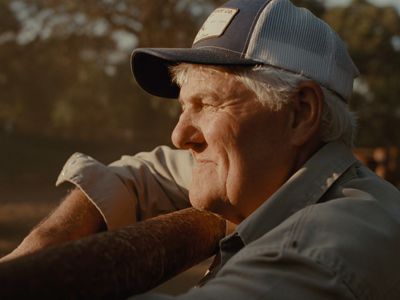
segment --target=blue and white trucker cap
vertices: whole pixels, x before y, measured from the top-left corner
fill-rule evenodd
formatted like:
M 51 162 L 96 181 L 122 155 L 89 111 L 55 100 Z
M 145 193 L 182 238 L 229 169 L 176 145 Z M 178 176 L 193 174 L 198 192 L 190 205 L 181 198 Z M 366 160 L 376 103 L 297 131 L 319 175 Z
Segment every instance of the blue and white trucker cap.
M 187 63 L 226 66 L 250 66 L 261 65 L 270 66 L 296 73 L 302 74 L 339 95 L 346 101 L 351 97 L 354 79 L 359 73 L 350 56 L 343 41 L 325 22 L 315 16 L 307 9 L 294 6 L 289 0 L 232 0 L 213 11 L 201 28 L 194 40 L 192 48 L 138 48 L 133 51 L 131 59 L 132 71 L 137 82 L 144 90 L 153 95 L 169 98 L 177 98 L 179 94 L 179 87 L 172 82 L 169 67 L 181 63 Z

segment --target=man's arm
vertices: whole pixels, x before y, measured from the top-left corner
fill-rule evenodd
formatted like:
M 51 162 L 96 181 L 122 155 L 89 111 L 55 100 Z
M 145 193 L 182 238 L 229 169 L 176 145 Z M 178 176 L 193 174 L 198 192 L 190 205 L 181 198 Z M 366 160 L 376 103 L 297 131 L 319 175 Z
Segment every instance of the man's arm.
M 91 234 L 107 229 L 102 215 L 92 202 L 78 189 L 74 189 L 58 207 L 45 219 L 29 233 L 29 234 L 13 252 L 0 259 L 1 262 L 31 253 L 47 247 L 82 238 Z
M 189 152 L 173 150 L 167 147 L 157 147 L 154 151 L 139 153 L 133 156 L 124 156 L 119 160 L 107 166 L 86 155 L 78 153 L 71 156 L 66 163 L 57 181 L 57 185 L 67 181 L 78 187 L 62 202 L 60 206 L 34 229 L 12 253 L 0 259 L 1 262 L 54 245 L 73 240 L 107 229 L 111 230 L 121 228 L 137 221 L 149 218 L 172 211 L 188 207 L 187 186 L 190 179 L 191 169 L 191 156 Z
M 124 299 L 128 296 L 149 290 L 168 279 L 214 254 L 218 247 L 218 242 L 225 234 L 225 221 L 214 214 L 189 208 L 141 222 L 114 231 L 104 232 L 73 242 L 41 251 L 0 264 L 0 294 L 2 299 L 21 299 L 25 297 L 43 299 Z

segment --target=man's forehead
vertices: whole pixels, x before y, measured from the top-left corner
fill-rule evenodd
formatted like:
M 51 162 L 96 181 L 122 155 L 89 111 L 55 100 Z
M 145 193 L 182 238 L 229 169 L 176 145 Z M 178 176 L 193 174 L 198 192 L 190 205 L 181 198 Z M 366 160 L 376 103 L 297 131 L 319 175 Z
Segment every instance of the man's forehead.
M 179 67 L 174 70 L 176 77 L 176 81 L 181 88 L 181 89 L 185 89 L 185 87 L 191 86 L 191 88 L 196 87 L 196 85 L 202 85 L 203 89 L 210 88 L 210 89 L 216 85 L 224 84 L 226 85 L 234 81 L 238 81 L 237 77 L 231 70 L 222 68 L 218 66 L 189 65 L 186 65 L 181 68 Z
M 253 98 L 254 92 L 252 91 L 240 81 L 238 75 L 231 71 L 223 68 L 210 66 L 212 67 L 205 66 L 207 67 L 196 67 L 189 70 L 186 75 L 187 79 L 182 83 L 180 93 L 179 99 L 181 103 L 187 100 L 196 98 L 200 99 L 205 98 L 218 100 L 233 98 L 239 99 L 242 98 L 246 99 Z

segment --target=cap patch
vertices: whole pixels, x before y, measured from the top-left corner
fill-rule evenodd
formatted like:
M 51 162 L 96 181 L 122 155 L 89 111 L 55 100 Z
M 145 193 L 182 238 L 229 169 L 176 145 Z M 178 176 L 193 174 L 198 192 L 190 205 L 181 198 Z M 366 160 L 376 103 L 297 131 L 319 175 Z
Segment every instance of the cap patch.
M 218 8 L 212 12 L 212 13 L 207 19 L 197 34 L 193 43 L 194 44 L 204 39 L 214 37 L 218 37 L 222 35 L 234 17 L 238 13 L 239 9 L 231 8 Z

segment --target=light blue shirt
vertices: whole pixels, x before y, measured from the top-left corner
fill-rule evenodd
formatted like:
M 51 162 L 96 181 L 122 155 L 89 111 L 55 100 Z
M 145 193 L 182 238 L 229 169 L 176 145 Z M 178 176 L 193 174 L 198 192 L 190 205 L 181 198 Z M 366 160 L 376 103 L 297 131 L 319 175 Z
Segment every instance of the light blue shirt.
M 194 288 L 182 295 L 175 297 L 148 293 L 128 298 L 132 300 L 155 299 L 224 299 L 228 300 L 259 299 L 380 299 L 400 299 L 400 191 L 376 175 L 357 161 L 349 148 L 341 144 L 330 143 L 320 150 L 271 197 L 251 215 L 240 224 L 235 233 L 221 240 L 219 254 L 210 273 L 206 275 L 200 287 Z

